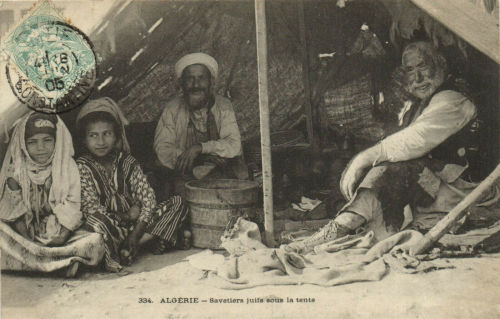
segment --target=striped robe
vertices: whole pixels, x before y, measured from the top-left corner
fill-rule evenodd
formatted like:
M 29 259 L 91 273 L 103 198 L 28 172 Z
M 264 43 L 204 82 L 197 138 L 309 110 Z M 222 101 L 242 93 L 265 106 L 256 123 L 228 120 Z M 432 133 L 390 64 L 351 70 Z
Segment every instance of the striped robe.
M 146 232 L 154 236 L 156 240 L 163 240 L 175 244 L 177 237 L 177 232 L 186 219 L 188 210 L 179 196 L 171 197 L 168 201 L 157 204 L 154 192 L 135 158 L 128 154 L 120 152 L 115 155 L 111 174 L 106 171 L 103 166 L 90 155 L 82 156 L 76 160 L 80 172 L 82 201 L 81 205 L 85 220 L 85 228 L 103 235 L 105 244 L 105 254 L 104 258 L 106 270 L 118 272 L 121 268 L 119 261 L 119 252 L 122 245 L 129 233 L 135 226 L 135 222 L 130 222 L 124 218 L 131 207 L 135 205 L 141 209 L 137 222 L 144 221 L 147 225 Z

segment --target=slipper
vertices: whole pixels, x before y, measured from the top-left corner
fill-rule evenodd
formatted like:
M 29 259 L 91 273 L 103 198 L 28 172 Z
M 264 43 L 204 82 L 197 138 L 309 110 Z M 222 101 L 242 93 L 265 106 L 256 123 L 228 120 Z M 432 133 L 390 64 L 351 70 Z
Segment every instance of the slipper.
M 165 253 L 170 247 L 167 242 L 167 241 L 158 238 L 154 243 L 152 246 L 152 248 L 151 252 L 155 255 L 160 255 Z
M 184 230 L 179 234 L 179 238 L 176 245 L 176 248 L 180 250 L 188 250 L 191 248 L 192 242 L 192 235 L 191 231 L 187 230 Z
M 124 268 L 115 274 L 118 276 L 126 276 L 133 273 L 133 272 L 134 271 L 130 270 Z

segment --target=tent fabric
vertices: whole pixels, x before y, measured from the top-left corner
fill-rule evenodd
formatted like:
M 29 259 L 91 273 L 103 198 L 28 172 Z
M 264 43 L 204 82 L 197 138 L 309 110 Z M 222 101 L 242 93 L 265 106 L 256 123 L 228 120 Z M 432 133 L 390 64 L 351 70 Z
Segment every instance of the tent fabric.
M 417 6 L 477 49 L 485 54 L 498 63 L 500 62 L 498 15 L 497 14 L 498 10 L 492 10 L 492 15 L 478 5 L 475 5 L 473 0 L 442 0 L 438 1 L 428 0 L 410 0 Z M 491 8 L 491 1 L 479 2 L 479 4 L 488 3 Z M 498 7 L 498 2 L 497 2 L 494 7 Z

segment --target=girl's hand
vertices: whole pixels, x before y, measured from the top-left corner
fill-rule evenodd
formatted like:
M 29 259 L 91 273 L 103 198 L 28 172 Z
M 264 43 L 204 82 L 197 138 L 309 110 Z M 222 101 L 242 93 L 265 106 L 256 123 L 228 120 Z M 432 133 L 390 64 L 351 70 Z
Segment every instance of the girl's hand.
M 52 238 L 51 239 L 50 241 L 45 244 L 48 246 L 60 246 L 64 244 L 70 236 L 71 232 L 70 230 L 61 225 L 61 230 L 60 234 Z
M 134 222 L 137 220 L 140 214 L 140 210 L 139 206 L 135 205 L 133 205 L 129 210 L 127 214 L 128 220 Z
M 70 237 L 71 233 L 71 231 L 65 227 L 61 225 L 61 230 L 60 237 L 63 241 L 63 243 L 67 241 L 66 240 Z
M 134 258 L 137 252 L 137 245 L 138 241 L 135 239 L 133 234 L 131 233 L 125 240 L 122 247 L 120 251 L 120 264 L 124 266 L 128 266 L 131 265 Z
M 137 223 L 132 231 L 125 240 L 124 244 L 124 248 L 122 249 L 120 253 L 123 264 L 129 265 L 132 261 L 138 251 L 138 243 L 145 231 L 146 223 L 141 221 L 141 222 Z
M 132 258 L 130 255 L 129 251 L 126 249 L 121 249 L 120 252 L 120 264 L 124 266 L 127 266 L 131 264 L 132 262 Z

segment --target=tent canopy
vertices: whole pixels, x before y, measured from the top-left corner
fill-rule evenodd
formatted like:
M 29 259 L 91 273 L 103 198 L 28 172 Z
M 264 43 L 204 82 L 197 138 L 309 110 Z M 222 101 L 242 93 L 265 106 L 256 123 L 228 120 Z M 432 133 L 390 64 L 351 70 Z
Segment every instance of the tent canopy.
M 495 5 L 490 13 L 477 4 L 484 4 L 482 0 L 476 4 L 469 0 L 410 0 L 416 5 L 463 39 L 471 45 L 498 63 L 500 63 L 498 5 Z

